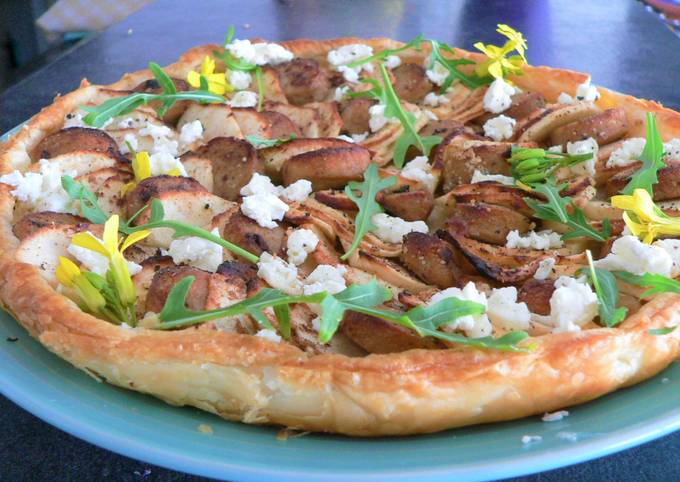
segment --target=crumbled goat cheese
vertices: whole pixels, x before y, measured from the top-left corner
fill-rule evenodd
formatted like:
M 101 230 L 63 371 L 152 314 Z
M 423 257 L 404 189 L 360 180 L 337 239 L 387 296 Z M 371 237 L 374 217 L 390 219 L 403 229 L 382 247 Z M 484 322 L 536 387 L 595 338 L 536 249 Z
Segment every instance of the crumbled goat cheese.
M 164 125 L 157 125 L 152 123 L 148 123 L 138 131 L 141 136 L 150 136 L 153 140 L 153 147 L 151 150 L 151 154 L 161 153 L 177 156 L 178 152 L 178 142 L 175 138 L 176 134 L 172 129 Z
M 533 276 L 534 279 L 540 280 L 544 280 L 548 278 L 552 273 L 555 266 L 556 262 L 555 258 L 547 258 L 540 261 L 538 267 Z
M 595 165 L 598 155 L 599 146 L 594 138 L 590 137 L 582 141 L 568 142 L 566 147 L 567 153 L 571 155 L 578 155 L 592 153 L 591 159 L 577 164 L 571 167 L 570 171 L 578 175 L 595 175 Z
M 347 141 L 345 142 L 355 143 L 354 139 L 352 137 L 345 135 L 339 135 L 335 138 L 342 140 Z
M 250 85 L 252 80 L 251 74 L 247 72 L 239 71 L 229 71 L 229 84 L 237 90 L 243 90 L 247 89 Z
M 424 97 L 423 101 L 424 105 L 428 105 L 436 107 L 443 103 L 449 103 L 449 98 L 444 95 L 438 95 L 434 92 L 430 92 Z
M 328 52 L 327 57 L 328 63 L 336 68 L 336 70 L 342 73 L 344 78 L 349 82 L 358 82 L 362 69 L 371 72 L 374 66 L 369 62 L 360 65 L 355 67 L 350 67 L 345 64 L 364 59 L 373 55 L 373 48 L 364 44 L 352 44 L 343 46 L 338 49 Z
M 313 231 L 302 228 L 294 231 L 288 236 L 287 243 L 287 251 L 288 261 L 296 265 L 302 264 L 307 258 L 308 254 L 314 251 L 319 243 L 319 239 Z
M 66 115 L 64 121 L 63 128 L 80 127 L 87 127 L 83 120 L 84 114 L 80 112 L 71 113 Z
M 241 188 L 240 193 L 243 196 L 248 196 L 267 193 L 277 195 L 279 194 L 279 187 L 274 185 L 269 177 L 258 173 L 254 173 L 249 182 Z
M 560 421 L 566 417 L 567 417 L 571 414 L 569 412 L 565 410 L 555 412 L 551 413 L 545 413 L 542 418 L 542 421 L 547 422 L 551 422 Z
M 673 264 L 671 270 L 671 277 L 675 278 L 680 275 L 680 239 L 663 239 L 655 241 L 652 245 L 663 250 L 670 255 Z
M 522 436 L 521 440 L 524 445 L 528 445 L 528 444 L 541 442 L 543 440 L 542 436 L 534 435 L 526 435 Z
M 554 284 L 556 288 L 550 299 L 550 316 L 532 315 L 532 319 L 552 327 L 552 333 L 580 331 L 581 327 L 591 321 L 597 316 L 599 308 L 597 296 L 586 282 L 584 277 L 577 279 L 561 275 Z
M 432 111 L 427 109 L 423 109 L 423 113 L 429 120 L 434 121 L 438 121 L 439 119 L 437 115 L 433 112 Z
M 345 98 L 350 90 L 348 86 L 340 86 L 335 89 L 334 94 L 334 101 L 339 102 L 340 102 L 345 99 Z
M 126 133 L 124 137 L 124 141 L 120 148 L 120 153 L 125 154 L 130 153 L 130 148 L 137 152 L 139 146 L 138 145 L 138 140 L 136 136 L 132 133 Z
M 282 340 L 281 336 L 278 335 L 274 330 L 268 329 L 261 329 L 254 335 L 256 336 L 272 342 L 280 343 Z
M 646 140 L 643 138 L 632 138 L 624 141 L 623 142 L 620 147 L 613 151 L 606 163 L 606 167 L 623 167 L 637 162 L 643 151 Z
M 202 125 L 199 120 L 194 120 L 183 125 L 181 129 L 179 140 L 182 145 L 187 145 L 192 143 L 197 140 L 202 139 L 204 130 Z
M 174 264 L 180 264 L 184 263 L 206 271 L 215 272 L 223 260 L 223 250 L 221 246 L 211 241 L 198 237 L 190 236 L 178 239 L 173 239 L 168 249 L 168 254 L 172 257 Z M 212 230 L 212 235 L 220 236 L 218 229 L 216 228 Z
M 411 232 L 415 232 L 428 233 L 428 227 L 426 223 L 422 221 L 417 221 L 409 222 L 397 217 L 390 216 L 384 213 L 379 213 L 372 216 L 372 221 L 376 228 L 373 233 L 382 240 L 391 243 L 401 243 L 404 236 Z
M 311 194 L 312 190 L 312 184 L 309 180 L 301 179 L 297 181 L 284 188 L 280 187 L 279 190 L 279 195 L 284 197 L 292 201 L 302 202 Z
M 174 169 L 178 170 L 181 176 L 186 176 L 187 173 L 180 159 L 166 152 L 158 152 L 149 156 L 152 177 L 168 173 L 169 172 Z
M 597 268 L 613 271 L 620 270 L 626 271 L 636 275 L 641 275 L 646 273 L 655 274 L 660 274 L 664 276 L 670 276 L 673 268 L 673 257 L 664 248 L 665 244 L 660 245 L 656 243 L 649 245 L 643 243 L 635 236 L 631 235 L 627 235 L 618 238 L 614 241 L 610 252 L 605 258 L 595 261 L 594 264 Z
M 357 134 L 352 134 L 351 136 L 354 142 L 356 143 L 360 143 L 362 142 L 368 137 L 369 133 L 370 132 L 363 132 L 365 133 Z
M 506 185 L 514 186 L 514 180 L 512 177 L 503 175 L 495 174 L 487 174 L 483 173 L 478 170 L 475 170 L 471 179 L 471 183 L 477 183 L 491 181 L 500 183 Z
M 402 177 L 420 182 L 430 191 L 434 191 L 435 185 L 435 178 L 432 172 L 432 167 L 427 156 L 418 156 L 406 164 L 400 173 Z
M 244 215 L 256 221 L 262 227 L 272 229 L 277 227 L 276 221 L 281 221 L 290 207 L 276 195 L 268 193 L 262 194 L 256 194 L 244 197 L 241 204 L 241 210 Z
M 483 126 L 485 136 L 489 137 L 498 142 L 508 139 L 512 137 L 514 128 L 516 124 L 516 119 L 504 115 L 500 115 L 487 120 Z
M 298 270 L 296 266 L 286 262 L 280 258 L 273 256 L 267 252 L 263 252 L 257 264 L 258 268 L 258 276 L 266 281 L 272 288 L 279 289 L 288 294 L 295 295 L 302 293 L 302 284 L 298 277 Z
M 516 287 L 511 286 L 493 290 L 487 301 L 487 316 L 494 325 L 509 330 L 526 330 L 530 327 L 531 314 L 526 303 L 522 302 L 517 302 L 518 293 Z
M 522 236 L 518 230 L 511 230 L 506 237 L 506 247 L 511 248 L 527 248 L 539 250 L 545 250 L 559 248 L 563 246 L 560 234 L 549 230 L 545 230 L 537 232 L 532 230 Z
M 485 313 L 477 315 L 469 315 L 460 317 L 446 325 L 446 328 L 451 331 L 460 330 L 464 331 L 467 336 L 475 338 L 491 335 L 494 328 Z M 461 300 L 472 301 L 487 306 L 487 300 L 486 295 L 478 290 L 473 282 L 468 282 L 462 290 L 458 288 L 448 288 L 433 295 L 428 302 L 428 305 L 432 305 L 444 299 L 451 298 L 457 298 Z
M 47 211 L 77 213 L 73 206 L 70 198 L 61 186 L 61 178 L 65 175 L 76 176 L 76 171 L 63 171 L 59 163 L 41 159 L 39 163 L 39 172 L 30 172 L 23 173 L 17 170 L 11 173 L 0 176 L 0 182 L 15 187 L 10 193 L 18 200 L 26 203 L 37 211 Z
M 483 105 L 485 110 L 492 113 L 499 114 L 506 110 L 511 106 L 512 100 L 512 95 L 516 94 L 517 90 L 511 85 L 506 82 L 501 78 L 497 78 L 490 85 L 484 96 Z
M 402 63 L 402 61 L 400 57 L 396 55 L 390 55 L 385 58 L 384 64 L 387 69 L 393 69 L 399 67 Z
M 334 266 L 333 265 L 321 264 L 314 269 L 304 281 L 303 292 L 306 296 L 325 291 L 333 295 L 342 291 L 346 288 L 346 282 L 343 275 L 348 271 L 346 267 L 342 265 Z
M 588 79 L 577 87 L 575 98 L 563 92 L 559 95 L 558 100 L 559 103 L 568 104 L 572 104 L 581 101 L 595 101 L 599 99 L 600 95 L 596 87 L 591 84 L 591 79 L 589 76 Z
M 258 102 L 258 94 L 250 91 L 243 90 L 235 93 L 233 97 L 227 102 L 231 107 L 239 108 L 247 108 L 256 106 Z
M 106 256 L 86 248 L 72 244 L 70 244 L 67 249 L 67 250 L 80 264 L 84 266 L 90 271 L 101 276 L 105 276 L 109 268 L 110 262 Z M 133 276 L 141 271 L 142 269 L 141 265 L 130 261 L 126 261 L 129 273 Z M 97 239 L 96 236 L 92 235 Z
M 664 144 L 664 156 L 665 160 L 669 160 L 680 161 L 680 139 L 675 138 Z
M 250 64 L 263 65 L 269 64 L 274 65 L 290 61 L 294 58 L 294 54 L 280 45 L 273 43 L 252 43 L 248 40 L 243 40 L 235 39 L 225 47 L 230 53 L 236 57 L 241 59 Z
M 426 74 L 429 80 L 433 83 L 439 86 L 443 85 L 449 75 L 449 71 L 439 62 L 435 62 L 432 69 L 427 69 Z
M 375 132 L 379 130 L 384 127 L 388 123 L 397 123 L 400 121 L 393 117 L 386 117 L 384 113 L 386 108 L 385 104 L 377 104 L 369 107 L 369 127 L 371 132 Z

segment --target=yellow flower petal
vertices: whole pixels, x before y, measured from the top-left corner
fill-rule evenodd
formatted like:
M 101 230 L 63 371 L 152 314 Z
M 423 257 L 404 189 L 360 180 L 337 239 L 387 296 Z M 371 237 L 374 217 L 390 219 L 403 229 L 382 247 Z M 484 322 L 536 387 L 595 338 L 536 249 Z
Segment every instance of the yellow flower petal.
M 61 284 L 67 287 L 71 287 L 74 283 L 74 279 L 81 274 L 81 272 L 78 266 L 74 262 L 67 258 L 62 256 L 58 257 L 59 262 L 55 273 L 58 280 Z
M 126 237 L 120 249 L 120 252 L 123 253 L 127 248 L 136 243 L 147 237 L 151 234 L 151 230 L 144 230 L 138 231 L 133 233 Z
M 178 177 L 176 176 L 181 176 L 181 171 L 178 169 L 180 168 L 173 168 L 166 172 L 166 175 Z
M 137 152 L 132 162 L 133 171 L 135 176 L 135 180 L 139 182 L 152 176 L 150 157 L 147 151 L 141 151 Z
M 103 240 L 106 251 L 108 251 L 108 256 L 111 260 L 114 254 L 114 253 L 118 252 L 118 239 L 119 217 L 116 213 L 107 220 L 104 226 L 104 231 Z
M 110 258 L 110 254 L 109 253 L 101 242 L 90 233 L 86 232 L 77 233 L 72 237 L 71 242 L 73 244 L 96 252 Z
M 187 75 L 187 82 L 194 88 L 198 89 L 200 86 L 200 75 L 198 72 L 194 71 L 190 71 Z
M 106 306 L 106 301 L 102 294 L 95 288 L 85 276 L 81 274 L 74 279 L 74 283 L 77 289 L 79 295 L 86 306 L 88 311 L 92 313 L 97 313 Z
M 207 76 L 214 73 L 216 64 L 215 65 L 215 60 L 209 56 L 206 56 L 203 60 L 200 67 L 201 71 L 201 74 Z

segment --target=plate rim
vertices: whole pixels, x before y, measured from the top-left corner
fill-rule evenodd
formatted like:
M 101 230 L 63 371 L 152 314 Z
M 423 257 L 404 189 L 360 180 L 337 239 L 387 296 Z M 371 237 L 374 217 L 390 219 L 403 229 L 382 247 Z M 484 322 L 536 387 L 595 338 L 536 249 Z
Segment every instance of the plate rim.
M 328 481 L 353 480 L 447 480 L 454 476 L 461 481 L 473 481 L 523 476 L 561 468 L 607 456 L 651 441 L 680 430 L 680 406 L 676 409 L 634 425 L 588 441 L 582 441 L 554 449 L 548 453 L 524 453 L 519 457 L 505 457 L 486 466 L 484 461 L 449 466 L 433 469 L 421 468 L 374 472 L 355 470 L 333 474 L 315 470 L 302 471 L 276 467 L 266 469 L 232 463 L 226 460 L 219 462 L 185 455 L 171 449 L 165 449 L 156 442 L 139 440 L 134 437 L 107 433 L 105 425 L 88 424 L 72 411 L 60 409 L 60 405 L 53 405 L 42 399 L 31 396 L 31 380 L 38 381 L 39 377 L 10 356 L 6 346 L 0 345 L 0 360 L 5 360 L 0 369 L 5 374 L 0 385 L 0 393 L 17 405 L 43 421 L 73 436 L 103 449 L 137 460 L 180 472 L 224 480 L 257 481 L 266 476 L 268 480 L 297 481 L 324 480 Z M 27 121 L 0 135 L 0 141 L 5 141 L 22 127 Z M 34 341 L 39 344 L 10 313 L 0 309 L 0 313 L 10 318 Z M 30 379 L 17 376 L 23 370 L 29 373 Z M 41 345 L 51 356 L 55 355 Z M 53 387 L 48 387 L 52 392 L 57 390 Z M 68 364 L 71 370 L 78 369 Z M 21 369 L 9 370 L 13 366 Z M 640 383 L 649 383 L 650 379 Z M 65 391 L 56 393 L 69 394 Z

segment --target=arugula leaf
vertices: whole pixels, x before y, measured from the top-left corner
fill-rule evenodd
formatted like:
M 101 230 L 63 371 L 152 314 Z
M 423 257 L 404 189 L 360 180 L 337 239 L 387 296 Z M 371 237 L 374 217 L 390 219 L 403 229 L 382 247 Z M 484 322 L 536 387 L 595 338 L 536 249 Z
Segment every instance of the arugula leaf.
M 431 336 L 446 341 L 474 347 L 478 348 L 491 349 L 503 351 L 522 352 L 527 352 L 531 350 L 530 348 L 523 348 L 516 345 L 530 336 L 526 332 L 520 331 L 510 332 L 498 338 L 494 338 L 491 336 L 476 338 L 469 338 L 463 335 L 454 333 L 449 333 L 436 330 L 425 329 L 421 329 L 423 336 Z
M 615 277 L 612 273 L 606 270 L 601 269 L 594 267 L 592 256 L 590 250 L 585 250 L 589 265 L 589 270 L 585 272 L 594 288 L 599 302 L 599 316 L 601 323 L 608 327 L 614 327 L 624 320 L 629 310 L 625 307 L 617 307 L 619 299 L 619 293 Z
M 513 146 L 511 152 L 511 157 L 507 160 L 511 165 L 511 175 L 518 181 L 530 186 L 539 182 L 543 182 L 553 174 L 558 169 L 565 167 L 570 167 L 592 159 L 593 154 L 589 153 L 577 155 L 573 155 L 548 151 L 538 148 L 524 148 Z
M 376 202 L 375 198 L 378 192 L 391 186 L 395 185 L 397 180 L 395 176 L 391 176 L 384 179 L 379 177 L 377 164 L 370 164 L 364 174 L 364 178 L 363 182 L 351 181 L 345 186 L 345 194 L 358 206 L 358 212 L 355 218 L 355 229 L 353 241 L 347 252 L 341 256 L 342 261 L 346 259 L 359 247 L 361 241 L 366 234 L 376 228 L 372 221 L 373 215 L 384 212 L 383 208 Z M 359 197 L 355 194 L 355 190 L 359 191 L 363 194 Z
M 664 276 L 660 274 L 656 274 L 646 273 L 642 275 L 637 275 L 623 271 L 614 271 L 613 274 L 626 283 L 649 289 L 642 294 L 640 298 L 646 298 L 655 294 L 669 292 L 680 293 L 680 282 Z
M 356 60 L 346 64 L 349 67 L 357 67 L 366 63 L 385 60 L 389 56 L 393 55 L 412 48 L 418 51 L 421 51 L 421 45 L 424 40 L 422 34 L 420 34 L 403 46 L 395 49 L 385 49 L 371 56 Z
M 246 135 L 246 140 L 252 144 L 256 149 L 268 148 L 277 146 L 291 141 L 297 139 L 296 134 L 292 134 L 288 137 L 272 139 L 266 139 L 253 135 Z
M 662 159 L 664 154 L 663 142 L 657 127 L 655 115 L 651 112 L 647 112 L 646 117 L 646 142 L 640 158 L 642 165 L 638 171 L 633 175 L 622 191 L 623 194 L 632 195 L 635 189 L 645 189 L 653 197 L 653 185 L 657 183 L 658 179 L 657 175 L 658 171 L 666 166 Z
M 164 94 L 172 95 L 177 93 L 176 86 L 172 80 L 162 69 L 156 62 L 150 62 L 148 66 L 150 71 L 151 71 L 162 89 Z M 175 101 L 170 100 L 165 100 L 157 111 L 158 115 L 163 118 L 167 111 Z
M 649 334 L 659 336 L 667 335 L 675 331 L 678 327 L 679 326 L 675 326 L 673 327 L 668 327 L 656 329 L 649 329 L 648 332 Z
M 227 47 L 231 42 L 234 36 L 234 27 L 233 26 L 229 26 L 225 40 L 223 52 L 213 52 L 216 57 L 221 58 L 225 65 L 225 69 L 233 71 L 250 72 L 254 73 L 258 90 L 258 101 L 257 110 L 261 112 L 264 99 L 265 89 L 262 67 L 256 64 L 247 62 L 241 58 L 237 58 L 228 51 Z
M 84 217 L 94 224 L 103 224 L 107 221 L 109 216 L 102 210 L 98 203 L 98 199 L 94 193 L 87 188 L 81 183 L 75 181 L 71 176 L 65 175 L 61 177 L 61 185 L 71 199 L 79 202 L 80 210 Z
M 601 233 L 589 224 L 582 209 L 575 205 L 571 197 L 561 197 L 559 193 L 565 185 L 556 186 L 552 180 L 550 180 L 544 184 L 534 185 L 533 190 L 545 196 L 547 200 L 544 204 L 536 200 L 526 197 L 524 199 L 527 204 L 534 212 L 534 216 L 540 219 L 559 222 L 571 228 L 571 231 L 561 236 L 563 240 L 584 236 L 602 242 L 606 241 L 611 234 L 611 226 L 608 219 L 604 220 Z
M 440 88 L 440 94 L 445 93 L 448 88 L 457 80 L 470 89 L 474 89 L 489 84 L 494 80 L 492 76 L 480 77 L 475 74 L 469 75 L 458 70 L 458 66 L 476 64 L 472 61 L 464 58 L 451 59 L 443 56 L 442 51 L 455 55 L 455 51 L 451 47 L 444 43 L 434 40 L 430 40 L 431 48 L 431 52 L 428 61 L 428 66 L 431 70 L 437 62 L 447 69 L 449 74 Z
M 195 276 L 187 276 L 181 280 L 171 289 L 164 306 L 159 316 L 161 323 L 157 328 L 163 330 L 168 330 L 192 326 L 212 319 L 243 314 L 249 314 L 267 329 L 274 329 L 262 311 L 267 308 L 274 308 L 276 316 L 281 316 L 278 321 L 283 325 L 280 330 L 284 337 L 290 337 L 290 317 L 289 312 L 281 307 L 296 303 L 317 303 L 324 299 L 327 293 L 323 292 L 312 295 L 290 296 L 277 289 L 265 288 L 259 291 L 256 295 L 225 308 L 206 311 L 194 311 L 186 307 L 186 299 L 192 284 L 195 280 Z
M 352 311 L 378 317 L 412 329 L 417 329 L 405 314 L 396 312 L 373 308 L 392 298 L 391 291 L 379 284 L 374 277 L 370 282 L 364 285 L 355 284 L 334 295 L 328 294 L 321 303 L 322 311 L 319 335 L 320 341 L 325 343 L 329 341 L 335 333 L 346 311 Z

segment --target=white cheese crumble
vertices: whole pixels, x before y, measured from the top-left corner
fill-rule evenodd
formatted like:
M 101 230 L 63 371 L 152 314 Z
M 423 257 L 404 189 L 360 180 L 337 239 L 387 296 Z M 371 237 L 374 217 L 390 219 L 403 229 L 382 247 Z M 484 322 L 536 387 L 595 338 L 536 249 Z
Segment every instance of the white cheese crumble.
M 559 248 L 563 246 L 560 234 L 549 230 L 545 230 L 537 232 L 532 230 L 522 236 L 518 230 L 511 230 L 506 237 L 506 247 L 511 248 L 526 248 L 538 250 L 545 250 Z
M 354 83 L 358 82 L 362 69 L 369 72 L 373 71 L 373 65 L 369 62 L 354 67 L 350 67 L 345 64 L 364 59 L 373 55 L 373 48 L 364 44 L 352 44 L 343 46 L 338 49 L 332 50 L 327 54 L 327 60 L 330 65 L 335 67 L 337 71 L 341 72 L 346 81 Z
M 310 181 L 302 179 L 295 182 L 287 187 L 275 186 L 268 177 L 255 172 L 248 184 L 241 188 L 240 193 L 244 197 L 241 206 L 242 213 L 257 222 L 261 227 L 273 228 L 278 225 L 273 221 L 281 220 L 290 207 L 278 197 L 283 196 L 290 200 L 300 202 L 307 198 L 313 188 Z
M 345 99 L 349 91 L 349 86 L 343 85 L 345 86 L 336 87 L 334 91 L 334 101 L 339 102 L 340 102 Z
M 433 83 L 439 86 L 443 85 L 449 75 L 449 71 L 439 62 L 435 61 L 435 62 L 431 69 L 426 69 L 426 74 L 429 80 Z
M 500 115 L 487 120 L 483 126 L 485 136 L 489 137 L 498 142 L 508 139 L 512 137 L 514 128 L 516 124 L 516 119 L 504 115 Z
M 101 276 L 105 276 L 109 268 L 110 262 L 106 256 L 86 248 L 72 244 L 70 244 L 66 250 L 82 265 L 92 272 Z M 125 260 L 131 277 L 140 272 L 142 268 L 139 264 Z M 98 238 L 91 233 L 90 234 L 101 242 L 101 239 Z
M 623 167 L 637 162 L 644 148 L 646 141 L 644 138 L 632 138 L 624 141 L 623 142 L 620 147 L 613 151 L 606 163 L 606 167 Z
M 384 241 L 391 243 L 401 243 L 404 236 L 411 232 L 415 232 L 428 233 L 428 227 L 426 223 L 422 221 L 415 221 L 411 222 L 403 220 L 402 218 L 390 216 L 384 213 L 379 213 L 372 216 L 372 221 L 376 228 L 373 232 L 377 237 Z
M 434 92 L 430 92 L 424 97 L 423 101 L 424 105 L 428 105 L 431 106 L 436 107 L 443 103 L 449 103 L 449 98 L 444 95 L 438 95 Z
M 294 231 L 288 236 L 287 243 L 287 251 L 288 261 L 296 265 L 302 264 L 307 258 L 308 254 L 313 252 L 316 248 L 320 240 L 312 230 L 302 228 Z
M 385 58 L 384 64 L 387 69 L 394 69 L 398 67 L 402 64 L 402 61 L 400 57 L 396 55 L 390 55 Z
M 369 133 L 370 132 L 363 132 L 365 133 L 357 134 L 352 134 L 351 137 L 355 143 L 360 143 L 364 141 L 368 137 Z
M 126 133 L 124 137 L 124 141 L 122 145 L 120 145 L 120 151 L 122 154 L 126 154 L 130 152 L 128 145 L 135 151 L 137 151 L 139 146 L 138 145 L 138 140 L 136 136 L 132 133 Z
M 471 183 L 477 183 L 491 181 L 500 183 L 506 185 L 512 186 L 515 182 L 512 177 L 498 174 L 487 174 L 483 173 L 478 170 L 475 170 L 471 179 Z
M 605 258 L 595 261 L 594 265 L 599 268 L 612 271 L 617 270 L 621 270 L 629 272 L 636 275 L 641 275 L 646 273 L 655 274 L 660 274 L 664 276 L 670 276 L 674 265 L 673 258 L 664 248 L 668 243 L 647 245 L 640 241 L 636 236 L 630 235 L 626 235 L 615 240 L 612 245 L 611 251 Z
M 486 314 L 481 314 L 477 315 L 468 315 L 458 318 L 445 326 L 450 330 L 463 330 L 468 337 L 476 338 L 491 335 L 493 328 Z M 448 288 L 433 295 L 428 302 L 428 305 L 432 305 L 444 299 L 451 298 L 476 302 L 481 304 L 487 307 L 487 300 L 486 295 L 478 290 L 473 282 L 468 282 L 462 290 L 458 288 Z
M 565 410 L 561 410 L 556 412 L 550 413 L 545 413 L 542 418 L 542 421 L 547 422 L 551 422 L 560 421 L 566 417 L 567 417 L 571 414 L 567 411 Z
M 543 440 L 542 436 L 534 435 L 523 435 L 521 439 L 521 440 L 524 445 L 528 445 L 528 444 L 541 442 Z
M 173 239 L 168 249 L 168 254 L 172 257 L 174 264 L 180 264 L 184 263 L 206 271 L 216 272 L 218 267 L 223 262 L 223 250 L 221 246 L 211 241 L 198 237 L 191 236 L 178 239 Z M 212 230 L 212 235 L 220 236 L 218 229 L 216 228 Z
M 489 86 L 484 96 L 483 105 L 485 110 L 492 113 L 499 114 L 506 110 L 511 106 L 512 100 L 512 96 L 517 93 L 516 89 L 501 78 L 496 78 Z
M 493 324 L 508 330 L 526 330 L 530 327 L 531 314 L 526 303 L 517 301 L 518 294 L 516 286 L 497 288 L 493 290 L 487 301 L 487 315 Z
M 422 111 L 427 118 L 432 121 L 438 121 L 439 119 L 437 115 L 433 112 L 432 111 L 427 109 L 423 109 L 423 111 Z
M 165 152 L 157 152 L 149 156 L 151 171 L 151 175 L 154 176 L 165 174 L 174 169 L 178 170 L 181 176 L 186 176 L 187 173 L 180 159 L 175 157 L 169 153 Z
M 61 183 L 61 177 L 65 175 L 76 176 L 76 171 L 63 171 L 60 164 L 56 162 L 52 163 L 42 158 L 39 162 L 39 172 L 30 172 L 23 173 L 17 170 L 11 173 L 0 176 L 0 182 L 15 187 L 10 193 L 18 200 L 26 203 L 37 211 L 44 211 L 65 212 L 77 214 L 68 195 L 63 189 Z
M 202 139 L 204 130 L 200 120 L 194 120 L 183 125 L 181 129 L 179 138 L 180 144 L 185 146 L 192 143 L 197 140 Z
M 275 65 L 290 61 L 294 58 L 294 54 L 279 44 L 271 43 L 252 43 L 248 40 L 243 40 L 235 39 L 225 47 L 230 53 L 236 57 L 241 59 L 250 64 L 263 65 L 270 64 Z
M 258 102 L 258 95 L 257 93 L 245 90 L 243 90 L 235 93 L 231 99 L 226 102 L 232 107 L 239 108 L 244 108 L 255 107 Z
M 256 336 L 272 342 L 280 343 L 282 340 L 281 336 L 278 335 L 274 330 L 268 329 L 261 329 L 254 335 Z
M 324 291 L 333 294 L 343 291 L 346 287 L 346 282 L 343 275 L 348 271 L 346 267 L 342 265 L 332 266 L 334 265 L 321 264 L 314 269 L 304 281 L 303 291 L 304 295 L 310 295 Z
M 279 191 L 280 195 L 292 201 L 302 202 L 311 194 L 312 190 L 312 184 L 309 180 L 301 179 L 284 188 L 282 186 Z
M 229 70 L 229 84 L 237 90 L 243 90 L 247 89 L 250 85 L 252 80 L 251 74 L 247 72 L 241 71 L 233 71 Z
M 139 130 L 139 134 L 143 136 L 150 136 L 153 140 L 153 147 L 151 150 L 151 154 L 161 153 L 177 156 L 178 152 L 178 142 L 175 138 L 176 134 L 172 129 L 164 125 L 159 125 L 148 122 L 144 127 Z
M 591 79 L 589 76 L 585 82 L 577 86 L 575 98 L 564 92 L 559 95 L 558 100 L 559 103 L 568 104 L 572 104 L 581 101 L 589 101 L 593 102 L 599 99 L 600 95 L 596 87 L 591 84 Z
M 396 118 L 392 117 L 386 117 L 385 112 L 386 106 L 383 104 L 377 104 L 369 107 L 369 127 L 371 132 L 375 132 L 379 130 L 384 127 L 388 123 L 397 123 L 400 121 Z
M 556 262 L 555 258 L 547 258 L 540 261 L 538 267 L 533 276 L 534 279 L 540 280 L 544 280 L 548 278 L 553 272 Z
M 405 165 L 400 173 L 402 177 L 420 182 L 430 191 L 434 191 L 435 185 L 435 178 L 432 172 L 432 167 L 427 156 L 417 156 Z
M 675 138 L 664 144 L 664 158 L 667 160 L 680 160 L 680 139 Z
M 339 135 L 335 138 L 338 139 L 346 141 L 346 142 L 355 143 L 354 139 L 352 137 L 345 135 Z
M 552 327 L 552 333 L 580 331 L 581 327 L 594 319 L 598 313 L 598 301 L 597 296 L 583 278 L 577 279 L 561 275 L 554 284 L 556 288 L 550 299 L 550 316 L 533 315 L 534 319 Z
M 597 142 L 594 138 L 590 137 L 582 141 L 568 142 L 566 148 L 568 154 L 573 155 L 578 155 L 592 153 L 592 157 L 588 160 L 577 164 L 571 167 L 570 171 L 577 175 L 595 175 L 595 164 L 597 159 L 599 148 Z
M 675 278 L 680 275 L 680 239 L 663 239 L 655 241 L 652 245 L 663 250 L 670 255 L 673 264 L 671 270 L 671 277 Z
M 263 252 L 257 264 L 258 268 L 258 276 L 266 281 L 272 288 L 279 289 L 288 294 L 295 295 L 302 293 L 302 284 L 298 277 L 298 271 L 296 266 L 286 262 L 280 258 L 273 256 L 267 252 Z

